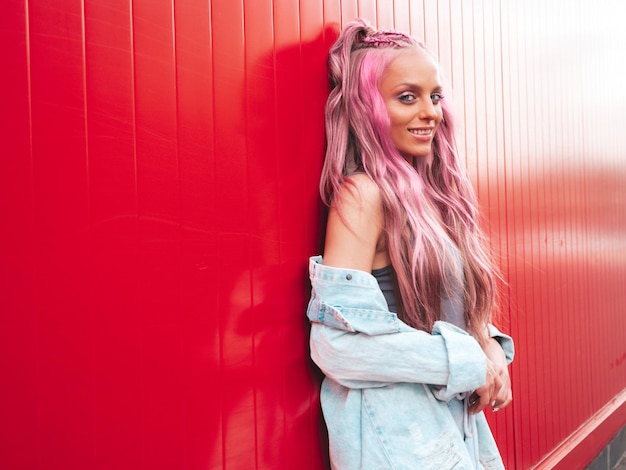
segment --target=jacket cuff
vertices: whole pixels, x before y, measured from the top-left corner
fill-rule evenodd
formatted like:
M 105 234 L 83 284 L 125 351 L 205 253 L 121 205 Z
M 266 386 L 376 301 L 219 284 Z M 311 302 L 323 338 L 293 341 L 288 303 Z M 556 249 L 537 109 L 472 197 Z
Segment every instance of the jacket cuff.
M 474 338 L 463 330 L 447 322 L 439 321 L 434 324 L 433 334 L 443 336 L 448 356 L 449 378 L 446 386 L 438 389 L 436 395 L 438 399 L 446 401 L 461 393 L 474 390 L 484 384 L 487 370 L 487 364 L 486 357 L 479 344 Z
M 513 361 L 515 353 L 514 344 L 513 339 L 509 336 L 501 332 L 493 325 L 489 323 L 488 328 L 489 332 L 489 336 L 497 340 L 506 355 L 507 365 Z

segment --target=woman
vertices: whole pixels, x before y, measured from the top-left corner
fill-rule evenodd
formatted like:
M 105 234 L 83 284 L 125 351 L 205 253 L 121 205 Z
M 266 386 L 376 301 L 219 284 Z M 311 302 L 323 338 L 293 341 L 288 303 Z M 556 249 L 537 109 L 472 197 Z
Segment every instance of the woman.
M 329 434 L 331 465 L 337 469 L 461 469 L 504 468 L 482 411 L 490 406 L 495 412 L 511 403 L 511 390 L 507 366 L 513 358 L 513 341 L 489 324 L 495 296 L 495 276 L 477 222 L 477 203 L 454 146 L 452 120 L 446 104 L 436 61 L 424 46 L 402 33 L 374 30 L 360 19 L 345 26 L 329 54 L 331 90 L 326 107 L 327 150 L 320 188 L 329 209 L 324 256 L 310 259 L 312 294 L 307 314 L 311 322 L 311 356 L 325 374 L 321 392 L 322 407 Z

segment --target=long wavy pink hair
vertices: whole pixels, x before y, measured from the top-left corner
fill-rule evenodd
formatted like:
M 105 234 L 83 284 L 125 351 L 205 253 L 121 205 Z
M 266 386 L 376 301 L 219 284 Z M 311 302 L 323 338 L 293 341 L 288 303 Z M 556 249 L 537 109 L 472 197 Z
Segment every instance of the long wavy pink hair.
M 345 26 L 329 53 L 329 72 L 331 88 L 326 107 L 327 150 L 320 185 L 321 198 L 329 205 L 340 195 L 342 186 L 348 182 L 347 176 L 357 171 L 366 173 L 379 187 L 383 203 L 385 239 L 394 273 L 399 317 L 413 327 L 430 332 L 435 321 L 441 318 L 440 306 L 443 293 L 450 290 L 454 280 L 449 273 L 456 272 L 451 243 L 457 244 L 463 261 L 464 291 L 464 316 L 467 329 L 481 342 L 487 340 L 486 327 L 495 305 L 495 271 L 484 247 L 486 243 L 478 224 L 477 201 L 466 172 L 461 166 L 454 141 L 453 117 L 444 98 L 442 102 L 443 120 L 436 131 L 431 157 L 417 160 L 415 167 L 409 166 L 391 141 L 389 116 L 379 89 L 379 83 L 385 70 L 401 49 L 415 47 L 426 49 L 421 43 L 401 33 L 386 31 L 375 31 L 362 20 L 357 20 Z

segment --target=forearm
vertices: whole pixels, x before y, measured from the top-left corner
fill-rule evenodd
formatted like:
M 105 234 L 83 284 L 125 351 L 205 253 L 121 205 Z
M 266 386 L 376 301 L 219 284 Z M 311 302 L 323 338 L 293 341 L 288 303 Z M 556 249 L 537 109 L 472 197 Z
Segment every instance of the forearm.
M 313 359 L 327 376 L 344 385 L 352 388 L 374 386 L 382 384 L 404 382 L 444 386 L 450 394 L 473 390 L 484 382 L 486 370 L 486 358 L 479 345 L 472 337 L 449 325 L 439 321 L 433 334 L 407 328 L 401 332 L 388 334 L 372 335 L 335 329 L 316 323 L 312 324 L 311 337 L 311 355 Z
M 513 339 L 509 336 L 499 331 L 496 327 L 489 323 L 488 328 L 488 332 L 491 339 L 490 344 L 494 341 L 497 343 L 504 354 L 506 359 L 506 365 L 510 364 L 514 358 L 515 352 Z

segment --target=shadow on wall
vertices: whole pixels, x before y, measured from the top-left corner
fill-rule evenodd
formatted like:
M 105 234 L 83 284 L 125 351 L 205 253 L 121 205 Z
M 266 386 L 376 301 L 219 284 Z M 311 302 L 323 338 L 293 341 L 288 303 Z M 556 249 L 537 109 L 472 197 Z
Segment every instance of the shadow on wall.
M 286 461 L 286 468 L 328 468 L 326 435 L 319 409 L 319 386 L 321 374 L 309 359 L 308 328 L 305 313 L 310 290 L 308 279 L 308 257 L 321 252 L 325 210 L 319 196 L 318 187 L 324 152 L 324 107 L 328 90 L 326 61 L 328 49 L 337 36 L 337 28 L 327 28 L 312 40 L 265 52 L 257 59 L 253 57 L 242 82 L 231 88 L 244 91 L 242 106 L 235 111 L 226 110 L 239 128 L 241 141 L 235 146 L 246 155 L 233 154 L 232 142 L 224 142 L 215 155 L 220 177 L 228 186 L 225 191 L 216 193 L 217 203 L 231 209 L 230 229 L 224 227 L 214 234 L 214 259 L 229 272 L 215 279 L 218 321 L 219 357 L 213 357 L 211 375 L 220 379 L 221 427 L 214 426 L 212 463 L 247 464 L 256 453 L 257 468 L 267 468 Z M 302 443 L 302 436 L 316 436 L 317 442 Z

